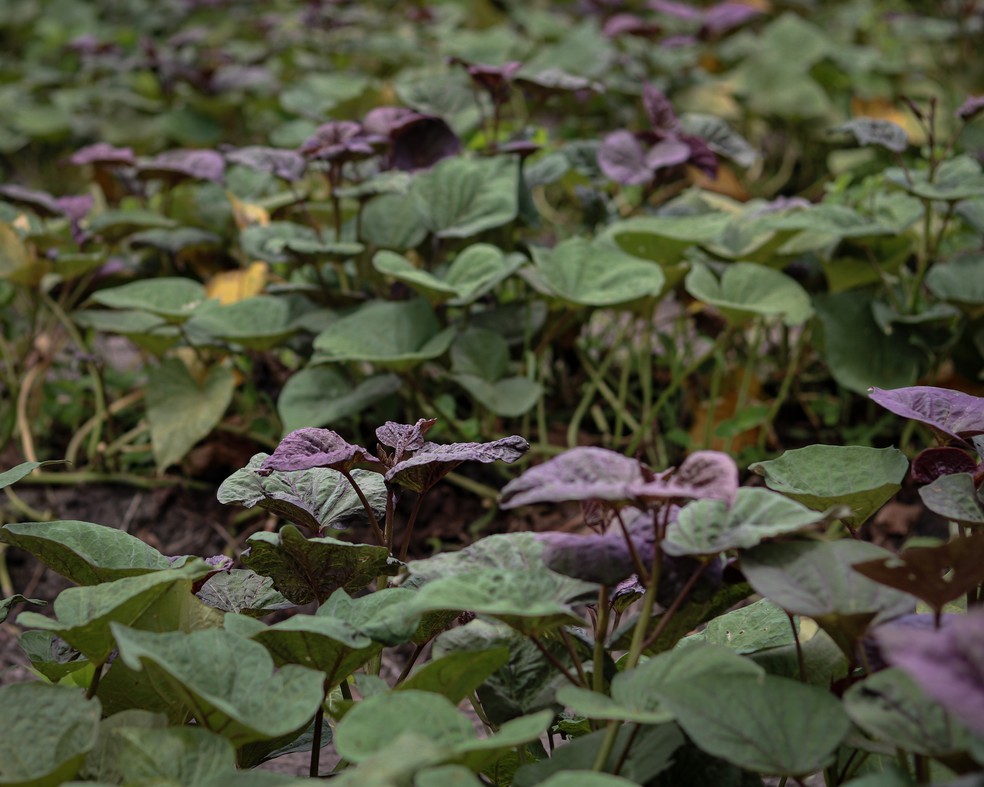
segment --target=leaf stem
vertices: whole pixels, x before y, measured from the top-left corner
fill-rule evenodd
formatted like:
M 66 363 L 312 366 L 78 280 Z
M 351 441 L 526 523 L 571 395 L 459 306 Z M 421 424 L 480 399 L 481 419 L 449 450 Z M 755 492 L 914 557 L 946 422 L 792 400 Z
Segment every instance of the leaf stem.
M 401 561 L 406 562 L 414 526 L 424 497 L 424 493 L 419 493 L 415 502 L 406 525 L 399 557 Z
M 102 675 L 104 667 L 104 663 L 96 663 L 94 673 L 85 694 L 86 699 L 92 699 L 96 694 Z
M 596 772 L 603 772 L 613 749 L 622 722 L 615 720 L 610 720 L 606 728 L 606 732 L 596 756 L 595 760 L 592 766 L 592 770 Z
M 550 652 L 536 636 L 535 634 L 527 634 L 530 640 L 553 666 L 565 676 L 572 685 L 580 687 L 582 685 L 562 663 L 558 660 L 554 654 Z
M 796 650 L 800 681 L 805 684 L 808 684 L 807 671 L 804 654 L 799 636 L 799 630 L 793 614 L 786 612 L 787 616 L 789 620 L 793 633 Z
M 592 690 L 601 693 L 604 689 L 604 671 L 603 667 L 610 611 L 609 591 L 607 586 L 602 585 L 599 591 L 597 606 L 597 615 L 595 623 L 594 637 L 592 685 Z
M 688 595 L 707 566 L 707 562 L 701 562 L 670 606 L 663 614 L 660 618 L 659 622 L 650 636 L 646 638 L 642 646 L 643 651 L 652 646 L 667 627 L 669 621 L 678 610 Z
M 386 543 L 383 532 L 380 527 L 374 511 L 371 506 L 364 493 L 352 475 L 350 470 L 339 470 L 343 477 L 349 482 L 359 499 L 365 510 L 375 537 L 380 545 L 386 545 Z

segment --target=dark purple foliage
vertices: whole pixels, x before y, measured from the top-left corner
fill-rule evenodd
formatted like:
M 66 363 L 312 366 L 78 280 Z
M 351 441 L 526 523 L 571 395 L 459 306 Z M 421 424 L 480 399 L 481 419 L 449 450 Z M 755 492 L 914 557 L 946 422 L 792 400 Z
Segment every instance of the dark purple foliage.
M 890 390 L 875 388 L 869 389 L 870 398 L 894 414 L 921 422 L 944 434 L 960 440 L 965 440 L 984 433 L 984 399 L 957 391 L 929 386 L 914 386 Z
M 913 480 L 921 484 L 929 484 L 940 476 L 958 473 L 975 473 L 978 469 L 977 464 L 967 452 L 956 447 L 947 446 L 945 447 L 933 447 L 923 450 L 912 462 L 910 470 Z
M 390 163 L 394 168 L 404 171 L 415 171 L 429 168 L 442 159 L 457 155 L 461 150 L 461 141 L 446 122 L 437 116 L 419 113 L 407 108 L 397 107 L 381 107 L 368 112 L 363 124 L 367 132 L 389 140 L 391 148 Z
M 64 215 L 64 211 L 56 198 L 47 192 L 40 191 L 31 189 L 14 184 L 0 186 L 0 196 L 11 202 L 28 207 L 40 216 L 49 218 L 55 216 Z
M 225 160 L 222 155 L 215 151 L 202 149 L 168 151 L 148 159 L 142 159 L 137 163 L 138 174 L 142 179 L 162 178 L 171 180 L 192 179 L 206 180 L 219 183 L 223 178 L 225 167 Z
M 550 532 L 537 534 L 537 538 L 544 544 L 542 556 L 548 568 L 564 575 L 613 587 L 636 572 L 636 566 L 621 527 L 612 527 L 605 535 Z M 635 517 L 627 518 L 626 527 L 640 561 L 645 566 L 652 564 L 654 545 L 653 525 L 649 515 L 637 511 Z
M 886 625 L 876 630 L 876 639 L 888 663 L 904 670 L 915 680 L 926 694 L 938 702 L 971 730 L 975 735 L 984 736 L 984 660 L 984 611 L 977 610 L 950 620 L 947 625 L 937 630 L 920 630 L 909 627 Z
M 624 35 L 630 35 L 650 39 L 655 38 L 661 31 L 660 26 L 631 13 L 620 13 L 614 15 L 606 21 L 602 29 L 602 34 L 608 38 L 617 38 Z
M 412 452 L 421 449 L 425 444 L 425 433 L 436 424 L 436 419 L 419 419 L 416 423 L 411 425 L 388 421 L 376 429 L 375 434 L 378 442 L 387 447 L 393 449 L 392 458 L 394 462 L 399 462 L 406 452 Z
M 378 148 L 386 143 L 386 138 L 368 132 L 361 124 L 351 121 L 331 121 L 318 127 L 314 135 L 305 141 L 298 151 L 307 158 L 337 163 L 361 160 L 376 155 Z
M 700 32 L 702 37 L 715 38 L 740 26 L 762 14 L 761 10 L 744 3 L 732 2 L 721 2 L 705 10 L 703 14 L 703 20 Z
M 273 454 L 265 459 L 257 473 L 262 476 L 268 476 L 275 471 L 291 471 L 306 470 L 318 467 L 326 467 L 341 472 L 347 472 L 357 466 L 372 470 L 381 471 L 381 462 L 362 447 L 350 444 L 334 431 L 320 428 L 303 428 L 292 432 L 282 439 Z
M 597 157 L 599 166 L 606 176 L 624 185 L 642 185 L 656 182 L 677 172 L 682 165 L 691 164 L 711 177 L 716 177 L 718 159 L 702 139 L 682 132 L 677 116 L 665 95 L 648 84 L 643 90 L 642 101 L 650 123 L 650 130 L 633 133 L 626 130 L 620 130 L 607 135 L 600 146 Z
M 577 447 L 532 468 L 503 487 L 500 499 L 501 508 L 512 508 L 533 503 L 594 500 L 603 500 L 611 502 L 625 502 L 631 499 L 630 486 L 644 481 L 641 463 L 611 450 L 597 447 Z
M 962 120 L 968 122 L 973 119 L 984 110 L 984 94 L 977 96 L 972 96 L 967 98 L 956 111 L 956 116 Z
M 223 151 L 226 159 L 229 163 L 238 164 L 257 171 L 269 173 L 288 182 L 296 181 L 302 177 L 306 168 L 306 161 L 299 153 L 293 150 L 259 146 L 250 146 L 237 149 L 233 148 Z
M 629 490 L 633 496 L 645 500 L 683 498 L 702 498 L 722 500 L 730 506 L 733 502 L 739 486 L 738 468 L 729 455 L 715 451 L 698 451 L 687 457 L 676 471 L 667 471 L 646 482 L 632 485 Z
M 689 3 L 675 2 L 671 0 L 649 0 L 646 5 L 654 11 L 683 20 L 696 21 L 701 19 L 703 13 L 700 9 Z
M 661 557 L 661 567 L 656 599 L 658 604 L 665 608 L 669 607 L 680 594 L 696 571 L 701 568 L 702 560 L 689 556 L 672 556 L 664 553 Z M 688 595 L 688 600 L 702 601 L 708 599 L 723 583 L 725 563 L 718 555 L 706 562 L 697 581 L 693 585 Z
M 78 149 L 68 160 L 73 164 L 79 166 L 88 164 L 114 166 L 136 166 L 137 160 L 132 149 L 128 147 L 119 148 L 107 143 L 98 143 Z
M 508 101 L 510 85 L 513 79 L 523 64 L 517 61 L 511 61 L 499 66 L 494 66 L 481 64 L 469 65 L 460 60 L 456 59 L 457 64 L 465 66 L 472 81 L 479 87 L 486 91 L 494 103 L 498 105 Z
M 514 435 L 494 441 L 483 443 L 456 443 L 444 445 L 427 442 L 411 457 L 398 462 L 387 471 L 384 477 L 386 481 L 422 494 L 429 490 L 434 484 L 465 461 L 475 461 L 485 463 L 500 461 L 511 463 L 520 458 L 529 448 L 528 442 L 520 436 Z
M 909 629 L 931 631 L 936 628 L 934 614 L 927 614 L 911 613 L 896 618 L 879 626 L 869 629 L 861 640 L 860 645 L 864 652 L 866 666 L 872 673 L 889 668 L 889 664 L 883 654 L 878 642 L 878 637 L 881 632 L 888 629 L 902 631 Z M 958 614 L 943 614 L 940 623 L 941 627 L 949 624 Z

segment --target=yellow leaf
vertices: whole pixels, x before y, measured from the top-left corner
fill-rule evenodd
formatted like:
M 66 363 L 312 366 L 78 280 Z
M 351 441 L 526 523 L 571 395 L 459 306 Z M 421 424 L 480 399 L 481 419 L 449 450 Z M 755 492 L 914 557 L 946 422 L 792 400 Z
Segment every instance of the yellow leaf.
M 0 223 L 0 279 L 5 279 L 17 284 L 29 286 L 36 286 L 50 269 L 50 265 L 46 259 L 38 260 L 36 252 L 33 245 L 23 241 L 12 225 Z
M 255 225 L 265 226 L 269 224 L 270 220 L 269 212 L 262 206 L 240 200 L 231 192 L 227 192 L 227 197 L 232 207 L 235 221 L 239 229 L 242 230 Z
M 706 174 L 695 167 L 687 166 L 687 172 L 692 183 L 700 188 L 727 196 L 743 202 L 748 200 L 750 196 L 733 171 L 727 164 L 719 163 L 716 178 L 712 179 Z
M 206 284 L 206 293 L 209 298 L 218 300 L 224 305 L 234 303 L 260 294 L 264 289 L 267 281 L 268 271 L 268 264 L 259 260 L 250 264 L 247 268 L 219 273 L 212 277 Z

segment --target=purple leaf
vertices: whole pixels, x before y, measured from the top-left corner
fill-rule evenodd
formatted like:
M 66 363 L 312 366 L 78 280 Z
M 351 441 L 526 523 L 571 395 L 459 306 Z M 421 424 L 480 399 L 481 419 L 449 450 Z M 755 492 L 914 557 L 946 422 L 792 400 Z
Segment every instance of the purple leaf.
M 945 627 L 931 631 L 888 625 L 879 628 L 876 633 L 877 642 L 889 664 L 901 668 L 915 680 L 926 694 L 938 702 L 971 730 L 975 735 L 984 736 L 984 660 L 984 611 L 977 610 L 952 620 Z
M 678 134 L 680 129 L 679 122 L 670 102 L 663 92 L 647 84 L 643 88 L 642 101 L 654 131 L 662 137 Z
M 678 2 L 673 2 L 670 0 L 650 0 L 647 4 L 649 8 L 663 14 L 685 20 L 700 20 L 702 17 L 702 11 L 690 4 Z
M 523 159 L 539 151 L 543 146 L 529 140 L 520 139 L 508 142 L 498 146 L 497 151 L 504 154 L 514 154 Z
M 530 469 L 504 487 L 500 496 L 500 506 L 506 509 L 534 503 L 593 500 L 603 500 L 613 502 L 625 502 L 632 498 L 628 487 L 643 482 L 642 467 L 639 462 L 607 449 L 595 447 L 577 447 Z
M 467 71 L 473 82 L 486 91 L 494 103 L 499 104 L 505 103 L 509 97 L 509 87 L 513 78 L 523 65 L 517 61 L 510 61 L 501 66 L 482 65 L 482 64 L 467 66 Z
M 645 156 L 645 165 L 652 172 L 661 169 L 676 166 L 685 162 L 690 158 L 691 150 L 687 143 L 674 139 L 668 139 L 658 143 L 649 149 Z
M 292 182 L 301 178 L 304 174 L 306 163 L 303 157 L 297 152 L 293 150 L 268 147 L 264 146 L 250 146 L 237 149 L 233 148 L 223 152 L 228 162 L 241 165 L 257 171 L 269 173 L 288 182 Z
M 703 172 L 711 178 L 716 178 L 718 167 L 717 156 L 705 142 L 699 137 L 692 135 L 685 134 L 680 136 L 680 139 L 688 145 L 690 149 L 690 155 L 688 162 Z
M 642 185 L 652 180 L 652 173 L 646 163 L 646 153 L 636 136 L 627 130 L 620 130 L 607 135 L 602 142 L 597 154 L 597 162 L 601 170 L 608 178 L 624 185 Z
M 652 39 L 661 32 L 660 26 L 631 13 L 619 13 L 608 19 L 603 26 L 602 33 L 606 38 L 615 38 L 625 35 L 630 35 Z
M 737 493 L 739 482 L 737 466 L 729 455 L 715 451 L 699 451 L 689 455 L 675 472 L 659 474 L 652 481 L 631 485 L 630 494 L 643 499 L 689 498 L 708 499 L 717 499 L 731 505 Z
M 547 567 L 556 572 L 579 579 L 609 586 L 613 586 L 631 576 L 637 570 L 624 535 L 619 527 L 614 527 L 604 535 L 585 535 L 555 532 L 540 533 L 536 536 L 544 545 L 542 556 Z M 654 537 L 650 515 L 639 512 L 637 516 L 630 520 L 626 526 L 636 551 L 643 565 L 650 566 L 653 557 Z
M 137 161 L 132 149 L 128 147 L 119 148 L 107 143 L 97 143 L 82 148 L 75 152 L 69 159 L 70 163 L 79 166 L 88 164 L 101 165 L 135 166 Z
M 762 11 L 748 4 L 735 2 L 721 2 L 703 12 L 703 22 L 700 33 L 703 37 L 717 37 L 737 27 L 762 14 Z
M 429 429 L 436 424 L 437 419 L 419 419 L 415 424 L 411 425 L 388 421 L 376 429 L 375 435 L 378 442 L 394 450 L 394 458 L 397 462 L 401 460 L 406 451 L 416 451 L 422 448 L 426 442 L 424 436 Z
M 984 433 L 984 399 L 957 391 L 929 386 L 915 386 L 890 390 L 875 388 L 869 389 L 870 398 L 894 414 L 920 422 L 961 441 Z
M 64 211 L 58 203 L 57 199 L 47 192 L 35 190 L 13 184 L 0 186 L 0 196 L 12 202 L 28 207 L 43 217 L 50 217 L 64 215 Z
M 341 472 L 347 472 L 357 466 L 372 470 L 381 470 L 381 462 L 362 447 L 350 444 L 334 431 L 320 428 L 303 428 L 292 432 L 283 438 L 272 455 L 268 456 L 256 472 L 262 476 L 268 476 L 275 471 L 291 471 L 306 470 L 318 467 L 326 467 Z
M 367 133 L 360 124 L 352 121 L 333 121 L 321 125 L 312 136 L 301 145 L 299 152 L 307 158 L 335 162 L 353 161 L 368 158 L 376 154 L 378 147 L 387 141 L 381 136 Z
M 900 631 L 911 629 L 930 631 L 935 629 L 935 615 L 929 614 L 911 613 L 897 617 L 886 623 L 869 629 L 862 639 L 860 644 L 863 649 L 867 665 L 871 672 L 877 672 L 888 668 L 889 664 L 886 660 L 878 644 L 878 637 L 881 632 L 888 629 Z M 941 614 L 940 623 L 941 627 L 949 625 L 952 620 L 962 616 L 954 613 Z
M 520 458 L 529 448 L 528 442 L 520 436 L 514 435 L 491 442 L 481 443 L 457 443 L 442 445 L 427 442 L 410 458 L 400 461 L 387 471 L 384 477 L 387 483 L 394 483 L 412 491 L 423 493 L 430 489 L 435 483 L 465 461 L 474 461 L 485 463 L 500 461 L 511 463 Z
M 984 94 L 977 96 L 971 96 L 966 99 L 957 110 L 955 114 L 957 117 L 965 122 L 969 122 L 984 110 Z
M 225 160 L 217 151 L 200 149 L 196 150 L 180 150 L 168 151 L 151 158 L 138 161 L 138 176 L 145 179 L 154 178 L 179 179 L 187 178 L 221 182 L 224 174 Z
M 73 223 L 79 222 L 87 216 L 94 206 L 94 198 L 90 195 L 79 195 L 77 196 L 71 196 L 61 197 L 56 200 L 56 203 L 64 215 L 68 217 Z
M 978 469 L 977 464 L 967 452 L 959 448 L 947 446 L 948 447 L 932 447 L 925 449 L 911 462 L 911 477 L 918 483 L 927 485 L 941 476 L 959 473 L 975 473 Z
M 392 129 L 390 136 L 392 141 L 391 163 L 394 168 L 403 171 L 416 171 L 429 168 L 441 160 L 459 154 L 462 148 L 461 141 L 446 122 L 439 117 L 414 113 L 414 117 L 406 119 Z

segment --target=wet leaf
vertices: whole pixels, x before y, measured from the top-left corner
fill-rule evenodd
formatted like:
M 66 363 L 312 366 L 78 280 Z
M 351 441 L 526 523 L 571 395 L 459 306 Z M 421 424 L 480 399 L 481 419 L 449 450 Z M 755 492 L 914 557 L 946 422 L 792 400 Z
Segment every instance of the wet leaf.
M 852 526 L 859 527 L 899 490 L 908 467 L 908 459 L 895 448 L 879 449 L 860 446 L 838 446 L 817 444 L 785 452 L 776 459 L 750 465 L 749 469 L 764 477 L 769 488 L 820 512 L 835 506 L 847 506 L 852 510 L 849 516 L 840 517 Z

